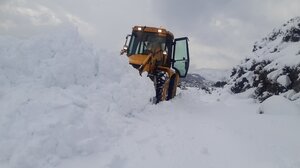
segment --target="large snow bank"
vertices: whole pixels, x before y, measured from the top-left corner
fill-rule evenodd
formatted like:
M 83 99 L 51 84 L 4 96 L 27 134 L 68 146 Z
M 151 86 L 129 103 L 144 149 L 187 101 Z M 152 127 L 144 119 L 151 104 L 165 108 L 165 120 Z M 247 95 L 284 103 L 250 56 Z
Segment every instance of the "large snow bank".
M 129 66 L 126 57 L 93 50 L 91 46 L 84 42 L 74 27 L 63 26 L 48 33 L 25 39 L 18 39 L 11 37 L 0 37 L 0 146 L 0 167 L 28 168 L 53 167 L 60 163 L 62 159 L 75 157 L 81 155 L 88 155 L 95 152 L 104 151 L 112 142 L 122 130 L 123 125 L 119 120 L 125 116 L 131 116 L 145 108 L 149 102 L 150 97 L 154 95 L 152 83 L 147 77 L 141 78 L 133 68 Z

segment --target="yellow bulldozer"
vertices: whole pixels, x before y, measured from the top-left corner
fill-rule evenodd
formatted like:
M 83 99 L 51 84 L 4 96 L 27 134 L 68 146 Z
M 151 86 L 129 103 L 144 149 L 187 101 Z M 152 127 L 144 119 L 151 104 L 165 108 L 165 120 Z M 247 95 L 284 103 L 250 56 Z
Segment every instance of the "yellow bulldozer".
M 125 52 L 128 57 L 130 63 L 134 68 L 138 69 L 140 74 L 144 72 L 148 72 L 148 77 L 153 81 L 155 89 L 156 95 L 153 99 L 153 103 L 157 104 L 161 101 L 168 100 L 172 99 L 176 94 L 176 90 L 179 83 L 179 78 L 184 78 L 187 74 L 189 66 L 189 57 L 188 38 L 186 37 L 178 38 L 174 39 L 174 35 L 169 31 L 163 28 L 150 27 L 144 26 L 134 26 L 132 30 L 132 34 L 127 35 L 125 43 L 123 49 L 120 51 L 122 56 Z

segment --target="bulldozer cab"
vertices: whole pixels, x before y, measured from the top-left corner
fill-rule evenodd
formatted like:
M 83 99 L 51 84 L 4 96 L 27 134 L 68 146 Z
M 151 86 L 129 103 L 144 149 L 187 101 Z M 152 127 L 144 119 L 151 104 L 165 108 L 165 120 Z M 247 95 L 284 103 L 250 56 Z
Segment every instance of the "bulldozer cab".
M 129 56 L 137 54 L 148 55 L 150 51 L 156 49 L 165 50 L 166 48 L 166 38 L 164 37 L 159 36 L 156 34 L 152 33 L 148 33 L 144 32 L 145 33 L 137 32 L 136 32 L 131 35 L 131 39 L 129 43 L 129 46 L 127 54 Z

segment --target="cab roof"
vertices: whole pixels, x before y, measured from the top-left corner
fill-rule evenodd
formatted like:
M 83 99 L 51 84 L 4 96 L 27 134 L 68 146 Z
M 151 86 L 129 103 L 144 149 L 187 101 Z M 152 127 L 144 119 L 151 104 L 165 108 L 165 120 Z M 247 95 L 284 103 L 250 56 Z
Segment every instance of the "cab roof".
M 133 31 L 140 31 L 147 32 L 158 33 L 164 36 L 170 35 L 171 36 L 174 38 L 174 36 L 171 32 L 166 30 L 167 29 L 154 27 L 142 26 L 134 26 L 133 29 Z

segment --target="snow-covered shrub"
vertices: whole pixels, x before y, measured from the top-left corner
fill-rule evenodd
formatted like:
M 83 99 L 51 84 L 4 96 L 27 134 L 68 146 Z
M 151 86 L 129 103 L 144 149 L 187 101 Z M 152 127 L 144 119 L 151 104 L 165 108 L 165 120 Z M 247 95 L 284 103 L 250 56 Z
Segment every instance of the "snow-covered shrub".
M 250 88 L 249 81 L 248 82 L 247 78 L 243 77 L 242 79 L 237 82 L 235 82 L 233 88 L 232 86 L 231 90 L 233 93 L 238 93 L 243 92 Z
M 300 41 L 300 28 L 294 27 L 291 28 L 291 29 L 287 31 L 286 35 L 284 36 L 282 40 L 285 42 L 296 42 Z
M 212 85 L 215 87 L 223 87 L 228 83 L 225 81 L 218 81 L 214 84 Z
M 292 89 L 296 91 L 296 92 L 300 92 L 300 63 L 298 66 L 294 67 L 289 67 L 287 66 L 283 68 L 283 75 L 286 75 L 287 78 L 285 78 L 286 82 L 284 83 L 287 83 L 287 87 L 288 89 Z
M 273 95 L 278 95 L 293 89 L 296 93 L 300 92 L 300 58 L 299 54 L 300 42 L 300 17 L 297 17 L 290 20 L 278 29 L 274 29 L 273 32 L 259 42 L 254 43 L 252 56 L 245 59 L 241 64 L 232 69 L 231 80 L 231 91 L 234 93 L 244 92 L 250 88 L 255 88 L 252 96 L 260 101 L 263 101 Z
M 263 101 L 269 97 L 273 95 L 277 95 L 286 91 L 287 91 L 285 87 L 276 82 L 274 82 L 268 78 L 268 74 L 272 73 L 269 71 L 261 71 L 258 76 L 257 79 L 254 80 L 253 85 L 255 87 L 256 87 L 254 94 L 254 97 L 261 101 Z

